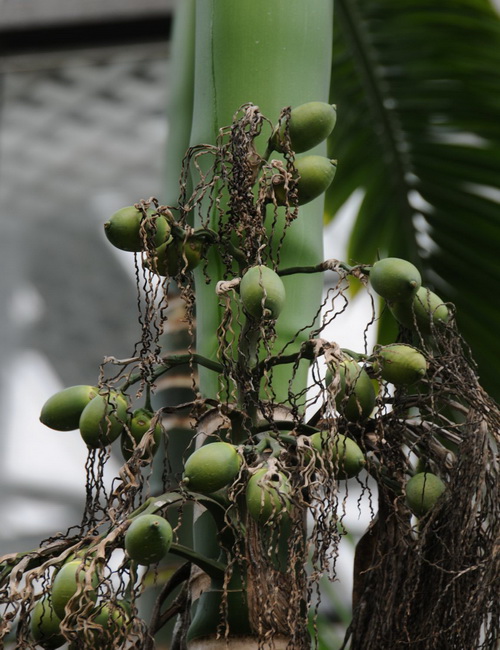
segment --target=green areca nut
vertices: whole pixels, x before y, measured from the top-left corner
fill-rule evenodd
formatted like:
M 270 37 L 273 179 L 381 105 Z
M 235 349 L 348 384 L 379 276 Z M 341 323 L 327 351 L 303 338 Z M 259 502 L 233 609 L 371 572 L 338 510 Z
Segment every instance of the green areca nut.
M 297 177 L 297 194 L 299 206 L 308 203 L 318 197 L 326 191 L 332 182 L 335 176 L 337 166 L 337 162 L 320 155 L 308 155 L 296 159 L 294 164 L 296 169 Z M 286 205 L 287 201 L 287 196 L 285 191 L 284 184 L 278 184 L 274 186 L 274 192 L 278 205 Z
M 128 418 L 127 409 L 128 405 L 126 397 L 121 393 L 112 390 L 107 393 L 97 395 L 84 409 L 81 414 L 79 422 L 80 434 L 87 445 L 91 448 L 99 448 L 111 444 L 121 433 Z
M 83 385 L 75 385 L 62 390 L 51 396 L 43 405 L 40 416 L 40 421 L 47 426 L 53 429 L 61 431 L 66 431 L 73 430 L 78 428 L 81 414 L 84 409 L 91 400 L 97 396 L 98 390 L 97 386 Z
M 132 522 L 126 532 L 124 542 L 125 549 L 130 558 L 139 564 L 144 566 L 158 563 L 169 552 L 173 539 L 173 531 L 169 522 L 164 518 L 160 516 L 151 514 L 138 515 Z
M 87 579 L 86 575 L 88 568 L 83 564 L 81 559 L 75 559 L 68 562 L 61 567 L 54 578 L 51 589 L 51 601 L 55 614 L 62 620 L 65 616 L 65 608 L 70 599 L 78 592 L 83 592 L 87 584 Z M 95 602 L 97 595 L 94 589 L 86 590 L 87 597 Z M 97 587 L 98 581 L 97 573 L 93 573 L 90 579 L 90 583 L 93 588 Z
M 291 147 L 295 153 L 301 153 L 311 149 L 325 140 L 331 133 L 335 126 L 337 114 L 335 106 L 324 102 L 315 101 L 305 103 L 296 107 L 291 110 L 288 126 Z M 284 151 L 281 142 L 284 136 L 285 126 L 283 124 L 279 132 L 272 139 L 273 148 L 278 151 Z
M 439 498 L 446 488 L 442 480 L 434 474 L 429 472 L 422 472 L 414 475 L 407 483 L 405 489 L 406 497 L 406 501 L 409 507 L 416 516 L 421 517 L 428 513 L 432 509 Z
M 328 454 L 331 462 L 335 469 L 336 475 L 338 479 L 347 479 L 356 476 L 366 464 L 365 458 L 361 449 L 354 440 L 342 434 L 337 433 L 333 434 L 327 431 L 322 431 L 311 434 L 310 441 L 312 446 L 318 454 L 323 455 Z
M 412 300 L 408 302 L 395 302 L 389 304 L 390 311 L 399 323 L 405 327 L 412 329 L 416 327 L 424 334 L 431 334 L 432 328 L 447 322 L 449 318 L 449 312 L 448 308 L 437 294 L 424 287 L 420 287 Z
M 376 352 L 376 357 L 373 366 L 376 372 L 380 371 L 381 377 L 385 380 L 397 386 L 408 386 L 422 379 L 425 375 L 427 371 L 427 361 L 424 355 L 418 350 L 412 346 L 404 344 L 392 344 L 379 347 Z
M 290 507 L 289 495 L 290 493 L 290 486 L 287 477 L 281 472 L 272 472 L 267 468 L 259 468 L 251 477 L 248 482 L 246 490 L 246 500 L 247 510 L 250 516 L 256 521 L 261 524 L 265 524 L 279 519 Z
M 376 403 L 376 396 L 374 387 L 372 382 L 366 371 L 355 361 L 345 357 L 339 364 L 338 369 L 340 380 L 339 390 L 335 396 L 336 407 L 346 418 L 349 422 L 357 422 L 365 419 L 370 415 L 374 408 Z M 328 370 L 326 380 L 328 386 L 332 379 L 332 372 Z
M 151 427 L 151 423 L 154 413 L 146 409 L 141 408 L 134 411 L 130 420 L 128 427 L 121 432 L 121 448 L 122 454 L 125 460 L 129 460 L 132 455 L 135 448 L 142 440 Z M 153 440 L 151 448 L 153 456 L 158 449 L 162 434 L 162 426 L 158 420 L 152 432 Z
M 240 297 L 246 312 L 255 318 L 266 318 L 277 319 L 283 308 L 286 297 L 286 293 L 284 284 L 278 274 L 268 267 L 261 265 L 249 268 L 244 275 L 240 283 Z
M 377 261 L 372 267 L 369 274 L 370 282 L 375 292 L 389 302 L 399 302 L 412 300 L 421 285 L 421 275 L 417 268 L 411 263 L 403 259 L 397 258 L 390 257 Z
M 65 639 L 60 630 L 60 626 L 61 620 L 54 610 L 50 598 L 45 596 L 37 602 L 31 614 L 30 629 L 32 637 L 35 642 L 46 650 L 54 650 L 61 647 L 65 643 Z
M 146 217 L 142 211 L 134 206 L 127 206 L 115 212 L 105 224 L 104 227 L 106 236 L 112 245 L 122 250 L 130 252 L 139 252 L 145 248 L 142 227 L 147 238 L 151 239 L 152 245 L 156 247 L 171 239 L 170 231 L 171 229 L 169 222 L 163 215 L 153 216 L 153 210 L 147 210 Z
M 214 442 L 203 446 L 192 453 L 186 461 L 183 476 L 183 482 L 188 490 L 205 494 L 213 493 L 232 483 L 238 474 L 242 463 L 242 458 L 234 446 L 225 442 Z

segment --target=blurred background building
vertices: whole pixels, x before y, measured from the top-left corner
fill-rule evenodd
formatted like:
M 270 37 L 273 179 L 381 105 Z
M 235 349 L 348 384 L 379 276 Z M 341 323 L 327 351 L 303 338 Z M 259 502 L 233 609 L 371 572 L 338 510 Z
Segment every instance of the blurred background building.
M 150 196 L 161 196 L 167 126 L 164 109 L 168 98 L 169 46 L 174 0 L 0 0 L 0 407 L 2 415 L 0 441 L 0 554 L 34 547 L 45 536 L 80 520 L 84 498 L 86 452 L 77 432 L 53 432 L 37 422 L 42 403 L 54 392 L 68 385 L 97 382 L 99 365 L 105 355 L 130 356 L 138 334 L 130 256 L 120 257 L 104 238 L 103 224 L 116 209 Z

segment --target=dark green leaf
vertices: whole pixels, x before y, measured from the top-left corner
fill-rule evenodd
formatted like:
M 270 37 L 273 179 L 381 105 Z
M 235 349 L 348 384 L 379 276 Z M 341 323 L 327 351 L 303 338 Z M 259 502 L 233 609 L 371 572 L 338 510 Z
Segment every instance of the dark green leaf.
M 337 104 L 338 122 L 329 142 L 329 150 L 339 161 L 337 178 L 327 197 L 326 218 L 332 218 L 355 191 L 365 192 L 351 236 L 348 258 L 371 264 L 379 254 L 404 257 L 419 265 L 426 283 L 439 290 L 444 300 L 453 300 L 457 307 L 457 319 L 478 361 L 485 387 L 499 399 L 498 383 L 489 369 L 500 361 L 500 350 L 494 335 L 500 328 L 500 315 L 495 296 L 500 276 L 497 258 L 500 244 L 500 19 L 488 0 L 342 0 L 337 0 L 333 60 L 331 101 Z M 425 236 L 420 232 L 426 220 Z M 381 332 L 384 341 L 388 333 Z

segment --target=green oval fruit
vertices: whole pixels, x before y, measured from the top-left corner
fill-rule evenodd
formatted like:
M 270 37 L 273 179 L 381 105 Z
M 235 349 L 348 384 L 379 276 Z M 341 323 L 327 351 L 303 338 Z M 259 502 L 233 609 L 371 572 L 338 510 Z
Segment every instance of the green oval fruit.
M 54 578 L 51 589 L 51 599 L 53 608 L 56 615 L 62 620 L 65 615 L 65 607 L 69 600 L 76 594 L 77 590 L 81 593 L 86 589 L 86 571 L 81 559 L 76 559 L 68 562 L 61 567 Z M 86 590 L 86 594 L 89 599 L 95 601 L 97 597 L 95 590 Z M 91 585 L 95 588 L 98 583 L 98 576 L 94 572 L 91 577 Z
M 160 516 L 150 514 L 146 514 L 135 517 L 132 521 L 125 535 L 124 545 L 129 557 L 141 565 L 155 564 L 164 558 L 170 549 L 173 539 L 173 532 L 170 523 L 164 518 Z
M 337 164 L 335 160 L 331 160 L 323 156 L 315 155 L 309 155 L 296 159 L 295 166 L 298 178 L 297 183 L 297 187 L 298 205 L 303 205 L 311 201 L 319 196 L 327 190 L 334 178 Z M 273 187 L 278 205 L 286 205 L 287 199 L 285 191 L 284 184 L 279 184 Z
M 39 645 L 48 650 L 54 650 L 62 646 L 66 641 L 60 630 L 61 619 L 57 615 L 54 610 L 50 598 L 43 596 L 36 604 L 31 614 L 30 629 L 33 640 Z
M 424 287 L 420 287 L 412 301 L 408 302 L 398 302 L 389 304 L 389 307 L 396 320 L 406 327 L 412 329 L 417 326 L 418 330 L 427 335 L 431 333 L 432 328 L 448 321 L 449 315 L 448 307 L 443 302 L 441 298 L 436 294 Z
M 260 524 L 264 524 L 275 520 L 289 509 L 291 504 L 289 500 L 290 488 L 287 477 L 282 472 L 271 472 L 266 468 L 260 468 L 251 477 L 248 482 L 246 490 L 246 503 L 248 512 L 251 517 Z
M 310 438 L 311 445 L 320 455 L 329 454 L 330 461 L 335 469 L 335 473 L 338 479 L 347 479 L 356 476 L 361 470 L 365 466 L 366 462 L 363 452 L 356 442 L 342 434 L 332 434 L 327 431 L 313 433 Z
M 373 364 L 375 372 L 380 372 L 382 378 L 387 381 L 392 383 L 397 386 L 408 386 L 420 380 L 425 376 L 427 369 L 427 362 L 425 357 L 419 350 L 412 346 L 405 344 L 392 344 L 379 347 L 376 353 L 376 358 Z
M 289 133 L 292 148 L 295 153 L 300 153 L 311 149 L 325 140 L 333 130 L 336 122 L 337 115 L 335 106 L 324 102 L 314 101 L 303 104 L 292 109 L 288 123 Z M 283 137 L 285 126 L 284 124 L 281 129 L 278 137 L 273 138 L 273 146 L 278 151 L 283 151 L 280 141 Z
M 154 413 L 145 409 L 136 409 L 133 414 L 127 429 L 122 431 L 121 438 L 121 448 L 122 454 L 125 460 L 129 460 L 135 448 L 142 440 L 145 434 L 149 431 Z M 162 434 L 162 427 L 159 420 L 153 429 L 153 444 L 151 449 L 153 456 L 158 449 Z
M 110 391 L 109 393 L 97 395 L 84 409 L 81 414 L 79 422 L 79 426 L 81 435 L 86 444 L 91 448 L 99 448 L 111 444 L 121 433 L 128 418 L 127 413 L 127 409 L 128 405 L 126 397 L 121 393 L 114 391 Z
M 90 625 L 86 628 L 85 635 L 85 641 L 88 646 L 92 642 L 92 648 L 107 648 L 115 647 L 124 642 L 128 632 L 129 622 L 128 604 L 124 601 L 119 601 L 116 603 L 100 604 L 90 616 L 89 621 Z M 101 629 L 94 628 L 92 624 L 98 625 Z
M 406 501 L 410 509 L 416 516 L 421 517 L 428 513 L 432 509 L 439 498 L 446 488 L 442 480 L 434 474 L 427 472 L 423 472 L 415 475 L 406 483 Z
M 361 421 L 369 417 L 375 406 L 376 402 L 376 396 L 374 387 L 372 382 L 366 371 L 354 360 L 345 358 L 340 362 L 338 370 L 340 377 L 340 383 L 339 390 L 335 397 L 336 404 L 338 411 L 344 415 L 348 421 L 353 422 Z
M 234 446 L 225 442 L 214 442 L 201 447 L 191 454 L 185 464 L 183 481 L 189 490 L 205 494 L 209 494 L 218 490 L 233 482 L 240 470 L 242 459 Z
M 418 350 L 410 345 L 402 344 L 392 344 L 381 347 L 377 350 L 377 357 L 374 363 L 374 368 L 377 373 L 380 368 L 380 373 L 383 379 L 394 384 L 396 386 L 405 386 L 410 385 L 420 380 L 425 376 L 427 369 L 427 362 L 425 356 Z
M 40 421 L 47 426 L 53 429 L 61 431 L 67 431 L 77 429 L 79 425 L 79 421 L 82 411 L 88 404 L 98 393 L 98 388 L 94 386 L 84 385 L 76 385 L 65 389 L 54 394 L 46 401 L 42 408 L 40 416 Z
M 167 219 L 162 215 L 152 216 L 153 211 L 149 210 L 147 216 L 144 218 L 143 212 L 132 206 L 127 206 L 114 213 L 104 225 L 106 237 L 116 247 L 122 250 L 132 252 L 139 252 L 145 248 L 141 230 L 141 222 L 143 226 L 147 237 L 150 238 L 153 246 L 158 247 L 171 238 L 170 231 L 170 225 Z
M 389 302 L 409 301 L 412 300 L 421 285 L 421 275 L 417 268 L 409 262 L 403 259 L 389 257 L 376 262 L 371 269 L 369 276 L 370 282 L 375 292 Z
M 286 295 L 284 284 L 280 277 L 271 269 L 263 265 L 260 265 L 249 268 L 243 276 L 240 285 L 240 295 L 242 303 L 246 311 L 256 319 L 265 318 L 277 319 L 284 306 Z
M 203 253 L 203 245 L 201 241 L 194 238 L 183 241 L 175 240 L 164 244 L 157 248 L 152 258 L 144 260 L 143 264 L 153 272 L 161 276 L 170 277 L 174 277 L 180 273 L 184 273 L 193 270 L 200 263 Z

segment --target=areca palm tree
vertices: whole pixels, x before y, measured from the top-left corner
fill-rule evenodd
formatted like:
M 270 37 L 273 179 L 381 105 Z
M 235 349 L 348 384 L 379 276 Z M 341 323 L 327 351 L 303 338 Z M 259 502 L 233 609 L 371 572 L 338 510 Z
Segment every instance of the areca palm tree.
M 436 331 L 433 341 L 411 339 L 430 376 L 422 389 L 386 389 L 382 356 L 353 352 L 321 338 L 322 273 L 335 269 L 344 280 L 354 275 L 366 286 L 372 262 L 388 256 L 406 258 L 421 270 L 425 284 L 456 305 L 458 324 L 468 336 L 486 384 L 493 385 L 491 362 L 499 347 L 490 332 L 499 317 L 492 305 L 499 228 L 496 224 L 498 142 L 496 76 L 500 55 L 499 20 L 487 2 L 479 0 L 428 2 L 337 0 L 335 22 L 331 0 L 182 0 L 175 43 L 175 104 L 170 107 L 171 136 L 165 202 L 176 243 L 198 237 L 207 251 L 194 276 L 176 270 L 191 335 L 195 301 L 197 333 L 183 356 L 168 348 L 161 370 L 152 371 L 151 336 L 165 312 L 154 313 L 156 295 L 148 284 L 148 319 L 143 319 L 145 360 L 138 375 L 124 374 L 126 386 L 154 378 L 183 362 L 200 370 L 190 411 L 201 436 L 233 443 L 231 461 L 238 450 L 240 471 L 228 493 L 196 487 L 188 471 L 181 486 L 136 507 L 140 449 L 123 470 L 108 531 L 96 533 L 92 526 L 105 511 L 87 512 L 88 559 L 94 567 L 140 514 L 159 512 L 193 499 L 205 508 L 194 523 L 193 548 L 175 544 L 171 550 L 199 568 L 190 573 L 183 565 L 158 598 L 148 634 L 135 618 L 131 635 L 153 648 L 153 635 L 172 614 L 181 612 L 173 647 L 195 650 L 222 648 L 306 648 L 312 644 L 307 629 L 307 609 L 319 575 L 336 555 L 343 523 L 337 483 L 351 475 L 339 459 L 338 437 L 361 446 L 358 471 L 365 464 L 378 482 L 378 512 L 357 547 L 354 571 L 353 618 L 343 648 L 376 648 L 409 645 L 413 648 L 492 646 L 498 631 L 498 573 L 493 548 L 499 532 L 497 447 L 500 416 L 496 405 L 484 392 L 453 325 Z M 337 105 L 338 123 L 328 142 L 329 155 L 339 159 L 339 172 L 327 195 L 298 208 L 294 185 L 295 156 L 287 127 L 293 106 L 327 99 Z M 362 195 L 345 260 L 322 264 L 322 219 L 331 220 L 355 193 Z M 249 307 L 236 291 L 249 268 L 266 264 L 280 274 L 287 296 L 278 319 L 265 288 L 261 302 Z M 408 474 L 431 475 L 431 470 L 446 478 L 448 498 L 427 513 L 416 503 L 416 525 L 404 497 Z M 362 368 L 381 384 L 376 417 L 360 414 L 361 396 L 346 410 Z M 74 548 L 59 539 L 45 551 L 6 561 L 0 577 L 39 566 L 42 558 Z M 385 308 L 380 319 L 382 343 L 396 338 L 396 323 Z M 140 593 L 133 564 L 119 588 L 130 598 Z M 267 497 L 251 498 L 250 483 L 265 469 Z M 334 387 L 326 390 L 316 362 L 325 355 Z M 188 586 L 163 614 L 164 599 L 181 582 Z M 311 364 L 313 381 L 324 401 L 306 397 Z M 280 207 L 276 187 L 289 181 L 292 190 Z M 335 435 L 326 448 L 337 460 L 324 460 L 324 430 Z M 347 312 L 350 293 L 339 284 L 334 299 L 342 298 Z M 154 270 L 160 253 L 147 250 L 146 267 Z M 274 126 L 284 125 L 283 141 L 276 147 Z M 313 577 L 306 574 L 308 550 L 312 550 Z M 325 142 L 316 144 L 313 154 L 325 155 Z M 314 518 L 312 533 L 305 525 L 306 512 Z M 312 417 L 305 414 L 305 404 L 318 407 Z M 350 386 L 348 367 L 355 367 L 356 379 Z M 407 345 L 410 334 L 402 328 L 399 337 Z M 66 616 L 79 616 L 79 610 L 66 607 Z M 165 411 L 187 408 L 164 404 Z

